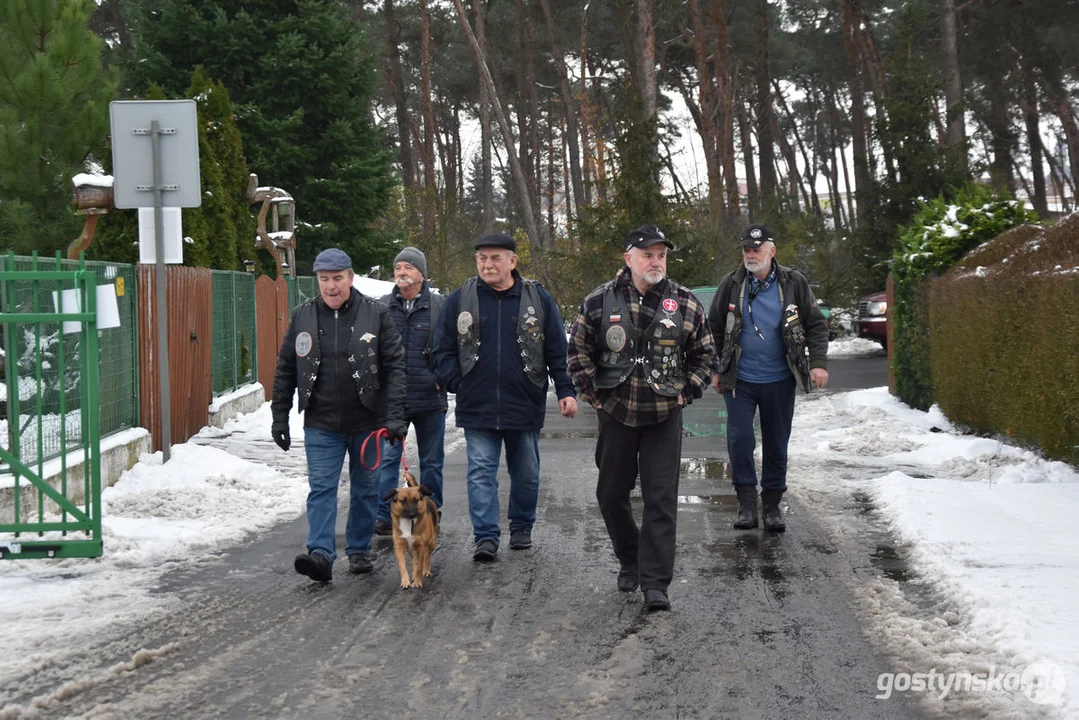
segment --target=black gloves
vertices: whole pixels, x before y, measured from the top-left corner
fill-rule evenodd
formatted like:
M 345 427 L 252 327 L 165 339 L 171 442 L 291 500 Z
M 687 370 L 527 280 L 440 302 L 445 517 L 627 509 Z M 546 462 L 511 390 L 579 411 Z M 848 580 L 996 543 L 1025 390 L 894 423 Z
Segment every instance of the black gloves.
M 406 438 L 408 429 L 408 423 L 403 420 L 398 420 L 392 419 L 387 421 L 385 426 L 388 434 L 388 441 L 392 444 L 399 441 L 402 441 Z
M 283 451 L 288 451 L 291 443 L 290 436 L 289 426 L 287 422 L 281 423 L 274 422 L 271 427 L 271 434 L 274 441 Z

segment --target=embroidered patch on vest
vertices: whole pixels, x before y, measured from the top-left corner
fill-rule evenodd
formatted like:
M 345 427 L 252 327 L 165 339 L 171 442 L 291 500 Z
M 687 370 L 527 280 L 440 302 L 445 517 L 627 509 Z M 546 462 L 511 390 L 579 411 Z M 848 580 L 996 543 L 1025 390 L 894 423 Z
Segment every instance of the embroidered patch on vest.
M 312 337 L 309 332 L 304 331 L 298 334 L 295 340 L 295 350 L 298 357 L 306 357 L 312 349 Z
M 663 309 L 668 313 L 672 313 L 676 311 L 678 306 L 677 302 L 671 298 L 666 298 L 662 304 Z
M 614 352 L 619 352 L 625 347 L 627 338 L 625 329 L 619 325 L 612 325 L 606 332 L 605 338 L 607 346 Z
M 467 334 L 473 323 L 473 318 L 471 313 L 467 311 L 463 311 L 458 315 L 457 322 L 457 330 L 459 334 Z
M 375 338 L 376 336 L 368 332 L 363 334 L 360 339 L 361 342 L 369 342 Z

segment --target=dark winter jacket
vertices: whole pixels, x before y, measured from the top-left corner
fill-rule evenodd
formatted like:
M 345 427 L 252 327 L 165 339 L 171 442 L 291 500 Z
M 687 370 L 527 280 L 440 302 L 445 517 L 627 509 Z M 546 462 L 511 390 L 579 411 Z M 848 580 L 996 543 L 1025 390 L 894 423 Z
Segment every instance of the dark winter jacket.
M 304 427 L 353 434 L 383 426 L 387 419 L 403 420 L 405 409 L 405 357 L 397 329 L 386 308 L 352 288 L 349 298 L 336 310 L 329 308 L 320 296 L 298 306 L 293 312 L 289 327 L 279 352 L 275 374 L 271 410 L 274 423 L 287 422 L 294 393 L 299 390 L 298 411 L 304 414 Z
M 456 425 L 466 429 L 499 430 L 538 430 L 543 426 L 548 382 L 539 388 L 528 379 L 518 343 L 518 323 L 523 279 L 515 269 L 513 287 L 503 292 L 495 291 L 482 281 L 477 282 L 479 310 L 475 323 L 479 334 L 479 358 L 468 375 L 462 375 L 458 353 L 458 318 L 462 289 L 458 288 L 447 297 L 436 335 L 436 371 L 445 389 L 456 394 Z M 562 318 L 550 293 L 538 286 L 539 295 L 543 304 L 545 361 L 548 373 L 553 379 L 558 398 L 575 397 L 575 392 L 567 372 L 567 342 Z
M 828 331 L 826 321 L 817 304 L 808 282 L 800 272 L 775 263 L 783 321 L 781 331 L 788 365 L 802 390 L 809 393 L 811 386 L 809 372 L 812 368 L 827 369 Z M 717 289 L 707 316 L 719 357 L 717 369 L 720 375 L 720 383 L 726 390 L 736 387 L 738 361 L 740 356 L 739 335 L 744 329 L 743 311 L 748 271 L 742 266 L 723 277 Z
M 428 282 L 424 281 L 421 291 L 415 298 L 411 310 L 406 310 L 406 303 L 396 285 L 391 293 L 380 299 L 381 303 L 388 308 L 400 333 L 405 353 L 407 374 L 407 390 L 406 415 L 410 417 L 447 411 L 446 391 L 439 387 L 434 371 L 433 355 L 435 323 L 446 298 L 431 292 Z

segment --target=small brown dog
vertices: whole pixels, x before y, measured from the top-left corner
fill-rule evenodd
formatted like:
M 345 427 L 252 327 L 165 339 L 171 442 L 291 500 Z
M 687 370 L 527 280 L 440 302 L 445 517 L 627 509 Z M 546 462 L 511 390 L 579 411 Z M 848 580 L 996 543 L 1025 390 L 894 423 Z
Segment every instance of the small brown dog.
M 438 511 L 429 489 L 418 485 L 414 476 L 406 472 L 404 477 L 408 486 L 390 491 L 383 499 L 389 501 L 395 554 L 400 575 L 402 588 L 422 587 L 422 578 L 431 576 L 431 557 L 436 547 L 439 528 Z M 412 558 L 412 577 L 410 581 L 405 557 L 406 551 Z

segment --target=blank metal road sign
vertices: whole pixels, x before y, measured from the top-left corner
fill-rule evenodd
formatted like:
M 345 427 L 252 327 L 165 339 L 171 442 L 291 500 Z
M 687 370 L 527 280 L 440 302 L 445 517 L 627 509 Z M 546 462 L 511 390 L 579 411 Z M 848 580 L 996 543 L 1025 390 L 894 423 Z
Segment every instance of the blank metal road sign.
M 114 101 L 110 103 L 115 207 L 123 209 L 154 206 L 154 183 L 151 128 L 153 120 L 158 122 L 160 142 L 160 172 L 163 207 L 197 207 L 201 205 L 201 195 L 197 127 L 197 108 L 194 100 L 158 100 L 154 101 Z

